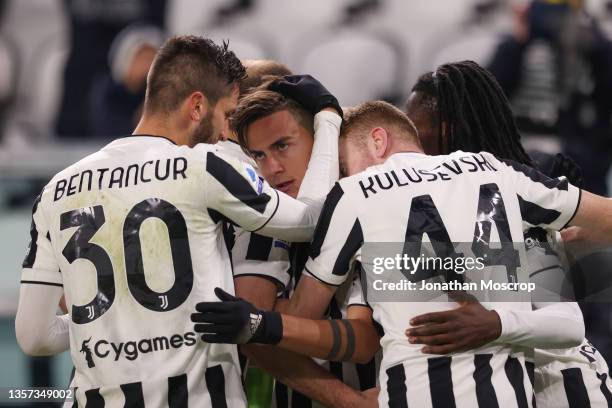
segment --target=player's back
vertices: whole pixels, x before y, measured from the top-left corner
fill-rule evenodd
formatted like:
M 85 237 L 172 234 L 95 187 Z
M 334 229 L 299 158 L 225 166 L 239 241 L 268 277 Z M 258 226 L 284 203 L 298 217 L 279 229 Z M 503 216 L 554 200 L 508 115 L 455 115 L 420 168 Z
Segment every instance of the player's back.
M 197 302 L 217 300 L 212 290 L 217 286 L 233 293 L 233 284 L 228 254 L 222 236 L 219 215 L 206 208 L 205 176 L 208 162 L 219 159 L 209 154 L 215 147 L 203 145 L 192 148 L 177 146 L 167 139 L 147 136 L 133 136 L 117 140 L 58 174 L 45 188 L 38 206 L 48 224 L 49 239 L 61 271 L 61 280 L 72 321 L 70 329 L 71 354 L 76 370 L 74 382 L 80 406 L 103 401 L 106 406 L 125 406 L 143 401 L 145 407 L 212 406 L 220 402 L 232 407 L 245 405 L 235 346 L 202 343 L 195 333 L 190 318 Z
M 347 265 L 357 260 L 363 267 L 362 283 L 375 320 L 381 324 L 384 330 L 380 383 L 382 388 L 380 403 L 395 406 L 455 406 L 459 407 L 524 406 L 531 404 L 531 386 L 524 362 L 523 350 L 492 343 L 478 349 L 446 356 L 426 355 L 421 352 L 422 345 L 410 344 L 405 334 L 411 318 L 424 313 L 447 310 L 458 306 L 447 295 L 446 290 L 463 290 L 470 283 L 468 293 L 478 294 L 485 307 L 531 310 L 529 293 L 524 289 L 500 289 L 494 293 L 482 289 L 481 282 L 525 284 L 530 282 L 524 264 L 523 222 L 560 228 L 568 221 L 576 207 L 578 199 L 577 189 L 568 187 L 566 181 L 540 179 L 538 175 L 515 164 L 502 163 L 490 154 L 457 152 L 447 156 L 427 156 L 417 153 L 398 153 L 391 156 L 385 163 L 340 181 L 328 197 L 320 222 L 329 228 L 318 228 L 313 241 L 314 250 L 306 269 L 316 277 L 334 286 L 342 283 Z M 320 273 L 326 269 L 325 265 L 332 265 L 331 273 Z M 556 207 L 547 207 L 549 202 L 556 202 Z M 425 289 L 423 284 L 439 284 Z

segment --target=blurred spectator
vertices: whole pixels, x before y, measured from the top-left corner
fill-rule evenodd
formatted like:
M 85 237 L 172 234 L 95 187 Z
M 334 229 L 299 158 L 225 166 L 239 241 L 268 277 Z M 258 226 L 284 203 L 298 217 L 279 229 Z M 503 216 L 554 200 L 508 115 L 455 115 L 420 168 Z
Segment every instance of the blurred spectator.
M 87 102 L 93 80 L 98 76 L 109 72 L 109 67 L 107 62 L 108 54 L 111 44 L 121 30 L 132 23 L 139 22 L 149 24 L 163 28 L 165 18 L 166 0 L 64 0 L 66 11 L 70 21 L 70 28 L 71 50 L 66 65 L 64 76 L 64 90 L 58 118 L 56 131 L 59 136 L 74 136 L 81 137 L 89 135 L 91 131 L 88 125 L 88 116 L 89 108 Z
M 533 133 L 552 133 L 560 136 L 563 151 L 571 156 L 582 167 L 587 190 L 607 196 L 606 177 L 612 155 L 611 121 L 612 115 L 612 44 L 602 33 L 594 20 L 583 11 L 581 0 L 554 1 L 534 0 L 525 8 L 516 10 L 514 32 L 503 40 L 498 47 L 489 68 L 496 77 L 511 100 L 521 130 Z
M 147 74 L 157 51 L 164 41 L 164 32 L 153 26 L 147 26 L 137 25 L 128 27 L 121 32 L 113 42 L 109 55 L 110 74 L 104 74 L 97 77 L 91 89 L 89 97 L 89 125 L 92 136 L 114 137 L 131 133 L 138 121 L 144 99 Z

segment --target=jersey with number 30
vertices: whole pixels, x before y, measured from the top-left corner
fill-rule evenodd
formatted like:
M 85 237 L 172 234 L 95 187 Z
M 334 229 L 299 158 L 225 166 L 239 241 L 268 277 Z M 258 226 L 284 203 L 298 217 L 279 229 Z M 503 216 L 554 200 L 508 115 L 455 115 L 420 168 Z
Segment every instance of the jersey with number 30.
M 74 384 L 79 405 L 84 406 L 103 402 L 107 406 L 124 406 L 143 401 L 145 407 L 213 406 L 245 406 L 235 346 L 203 343 L 195 333 L 190 318 L 197 302 L 218 300 L 212 291 L 217 286 L 233 294 L 230 260 L 222 235 L 222 219 L 229 219 L 252 231 L 266 225 L 277 209 L 280 196 L 258 177 L 250 165 L 221 156 L 214 146 L 181 147 L 162 137 L 132 136 L 115 141 L 56 175 L 37 199 L 33 213 L 32 242 L 23 266 L 22 279 L 23 284 L 42 284 L 62 286 L 71 318 L 70 349 L 75 368 Z

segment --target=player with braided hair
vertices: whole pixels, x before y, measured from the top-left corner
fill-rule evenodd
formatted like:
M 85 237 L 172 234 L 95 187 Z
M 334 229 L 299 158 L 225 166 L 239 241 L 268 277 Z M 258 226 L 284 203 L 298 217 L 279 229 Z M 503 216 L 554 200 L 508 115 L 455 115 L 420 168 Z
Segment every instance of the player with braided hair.
M 406 107 L 407 113 L 417 125 L 426 154 L 446 154 L 458 150 L 474 152 L 487 151 L 503 159 L 508 159 L 528 165 L 534 164 L 520 143 L 520 134 L 512 115 L 509 104 L 499 85 L 489 72 L 470 60 L 442 65 L 436 71 L 423 74 L 414 86 Z M 608 367 L 602 356 L 585 337 L 578 347 L 551 349 L 550 339 L 538 338 L 538 321 L 545 319 L 543 313 L 550 313 L 553 307 L 571 318 L 572 310 L 575 318 L 568 320 L 570 326 L 576 326 L 576 320 L 584 324 L 581 312 L 576 303 L 557 303 L 543 302 L 540 295 L 533 304 L 536 311 L 499 313 L 501 321 L 500 341 L 515 342 L 537 348 L 534 353 L 536 398 L 538 407 L 553 407 L 608 406 L 612 399 L 607 379 Z M 562 279 L 566 274 L 558 255 L 549 247 L 556 239 L 541 228 L 529 228 L 525 234 L 531 279 L 539 282 L 555 280 L 559 289 L 569 280 Z M 439 344 L 429 348 L 431 352 L 441 351 L 450 352 L 459 347 L 463 349 L 477 347 L 478 343 L 469 344 L 471 338 L 477 341 L 478 334 L 489 331 L 491 320 L 477 317 L 485 310 L 478 304 L 467 304 L 443 315 L 444 319 L 471 319 L 464 326 L 463 332 L 448 333 L 451 337 L 445 347 Z M 551 177 L 566 176 L 572 184 L 580 186 L 582 182 L 579 169 L 568 156 L 557 155 L 549 173 Z M 434 337 L 423 337 L 435 327 L 413 329 L 409 334 L 418 343 L 433 345 Z M 426 324 L 440 315 L 430 315 L 425 319 L 416 318 L 419 324 Z M 452 346 L 453 336 L 461 337 L 464 343 Z M 471 329 L 474 338 L 466 334 Z

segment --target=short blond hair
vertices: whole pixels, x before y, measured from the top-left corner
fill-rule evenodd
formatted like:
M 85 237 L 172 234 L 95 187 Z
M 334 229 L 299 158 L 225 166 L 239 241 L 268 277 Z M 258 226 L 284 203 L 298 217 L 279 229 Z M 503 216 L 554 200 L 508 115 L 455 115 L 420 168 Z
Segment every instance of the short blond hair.
M 344 116 L 340 132 L 340 139 L 346 139 L 350 136 L 353 141 L 360 144 L 364 143 L 367 132 L 375 127 L 381 127 L 387 129 L 396 137 L 402 140 L 420 145 L 418 136 L 418 132 L 414 124 L 406 114 L 394 106 L 384 101 L 368 101 L 350 109 L 344 112 Z

